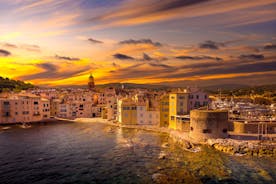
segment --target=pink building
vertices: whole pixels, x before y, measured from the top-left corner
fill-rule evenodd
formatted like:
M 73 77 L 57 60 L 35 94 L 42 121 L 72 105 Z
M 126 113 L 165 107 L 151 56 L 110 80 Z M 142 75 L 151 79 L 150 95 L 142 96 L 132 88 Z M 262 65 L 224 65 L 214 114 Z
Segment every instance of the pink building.
M 42 120 L 50 118 L 50 105 L 49 100 L 41 98 L 41 97 L 35 95 L 27 94 L 19 94 L 15 95 L 12 95 L 5 97 L 0 98 L 0 124 L 19 123 L 24 123 L 42 121 Z

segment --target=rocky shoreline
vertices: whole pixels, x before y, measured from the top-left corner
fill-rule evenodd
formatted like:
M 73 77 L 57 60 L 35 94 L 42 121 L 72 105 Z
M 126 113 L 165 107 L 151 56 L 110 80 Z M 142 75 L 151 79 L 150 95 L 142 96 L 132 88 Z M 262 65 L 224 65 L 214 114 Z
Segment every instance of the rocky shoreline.
M 264 156 L 275 157 L 276 159 L 276 142 L 268 141 L 249 141 L 243 140 L 223 139 L 209 139 L 207 142 L 208 145 L 219 151 L 238 156 L 242 156 L 245 155 L 262 157 Z

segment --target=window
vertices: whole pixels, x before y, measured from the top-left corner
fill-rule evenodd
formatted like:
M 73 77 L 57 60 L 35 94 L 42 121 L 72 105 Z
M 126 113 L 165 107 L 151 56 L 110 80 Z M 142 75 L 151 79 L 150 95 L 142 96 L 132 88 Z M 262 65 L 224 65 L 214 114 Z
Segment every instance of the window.
M 207 99 L 207 95 L 206 94 L 204 98 Z
M 223 133 L 227 133 L 227 129 L 225 127 L 222 131 Z
M 200 102 L 198 101 L 196 101 L 194 105 L 195 109 L 196 108 L 200 107 Z
M 38 102 L 36 101 L 35 100 L 34 105 L 38 105 Z M 28 104 L 28 103 L 27 102 L 27 104 Z
M 175 117 L 173 116 L 171 116 L 171 120 L 175 120 Z
M 82 103 L 80 106 L 79 104 L 79 110 L 83 110 L 84 106 Z
M 199 99 L 199 95 L 196 95 L 196 99 Z
M 175 99 L 174 95 L 173 97 L 172 95 L 171 99 Z
M 4 101 L 4 105 L 10 105 L 10 103 L 8 101 Z
M 179 96 L 179 99 L 185 99 L 185 96 Z
M 209 129 L 203 129 L 203 131 L 201 132 L 205 133 L 209 133 L 213 132 Z
M 193 127 L 190 127 L 190 130 L 193 131 Z

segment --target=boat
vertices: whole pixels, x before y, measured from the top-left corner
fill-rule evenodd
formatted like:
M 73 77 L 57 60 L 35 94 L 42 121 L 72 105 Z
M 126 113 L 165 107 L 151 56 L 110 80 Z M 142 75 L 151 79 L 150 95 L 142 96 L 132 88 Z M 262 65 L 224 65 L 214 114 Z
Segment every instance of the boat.
M 27 123 L 22 123 L 24 124 L 20 125 L 20 127 L 26 129 L 26 128 L 30 128 L 31 126 L 31 125 Z
M 2 130 L 8 130 L 12 128 L 8 126 L 7 126 L 3 127 L 2 126 Z

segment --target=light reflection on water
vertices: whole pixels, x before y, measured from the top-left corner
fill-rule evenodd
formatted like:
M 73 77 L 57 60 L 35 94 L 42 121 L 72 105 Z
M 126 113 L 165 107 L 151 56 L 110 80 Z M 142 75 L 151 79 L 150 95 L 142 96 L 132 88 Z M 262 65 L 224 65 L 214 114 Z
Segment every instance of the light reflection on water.
M 66 124 L 38 125 L 28 129 L 22 129 L 14 126 L 12 129 L 0 132 L 0 184 L 25 183 L 23 184 L 34 183 L 44 184 L 53 183 L 153 183 L 151 178 L 154 173 L 159 173 L 164 174 L 168 177 L 169 183 L 271 183 L 275 182 L 276 176 L 276 166 L 275 159 L 269 158 L 239 157 L 230 156 L 216 151 L 207 147 L 202 147 L 202 152 L 194 153 L 183 151 L 179 146 L 174 144 L 166 135 L 134 129 L 123 129 L 95 123 L 70 123 Z M 165 155 L 165 159 L 159 159 L 160 152 Z M 168 147 L 160 146 L 168 142 Z

